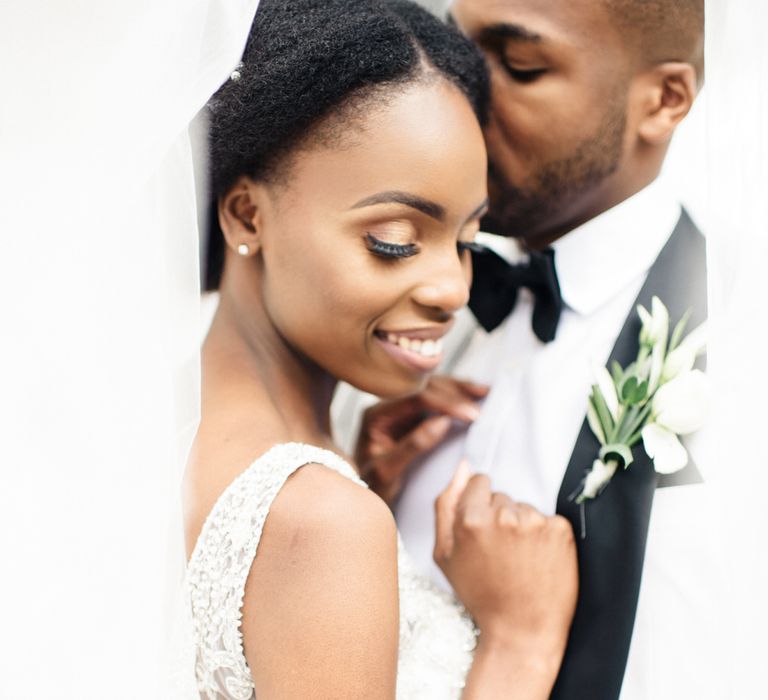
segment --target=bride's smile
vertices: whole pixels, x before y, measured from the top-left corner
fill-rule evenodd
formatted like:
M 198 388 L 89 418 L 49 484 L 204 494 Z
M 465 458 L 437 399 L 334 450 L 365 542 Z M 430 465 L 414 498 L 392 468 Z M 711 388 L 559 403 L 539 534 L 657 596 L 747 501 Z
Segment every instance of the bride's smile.
M 450 327 L 450 323 L 445 325 L 428 328 L 423 328 L 399 331 L 388 331 L 378 330 L 374 332 L 376 339 L 380 342 L 383 349 L 399 362 L 403 363 L 419 371 L 431 371 L 439 364 L 442 359 L 443 344 L 442 339 Z
M 220 201 L 220 223 L 228 244 L 221 299 L 237 303 L 248 345 L 268 345 L 272 357 L 287 349 L 316 372 L 351 383 L 379 395 L 392 396 L 416 390 L 441 360 L 441 339 L 449 329 L 455 312 L 467 303 L 471 274 L 469 250 L 486 207 L 486 157 L 477 117 L 463 94 L 447 82 L 427 80 L 399 91 L 383 104 L 358 115 L 343 133 L 315 140 L 290 156 L 279 178 L 260 182 L 241 176 Z M 258 325 L 259 341 L 250 333 Z

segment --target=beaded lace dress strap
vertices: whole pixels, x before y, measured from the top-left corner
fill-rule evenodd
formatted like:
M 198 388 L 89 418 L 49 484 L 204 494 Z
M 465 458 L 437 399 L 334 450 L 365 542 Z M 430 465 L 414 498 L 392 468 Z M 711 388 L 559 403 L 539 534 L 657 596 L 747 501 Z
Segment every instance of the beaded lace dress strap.
M 315 446 L 298 443 L 285 443 L 277 445 L 261 456 L 227 488 L 217 501 L 205 522 L 188 566 L 188 581 L 197 649 L 197 673 L 198 685 L 204 697 L 218 697 L 215 693 L 227 692 L 226 697 L 247 699 L 252 697 L 253 685 L 244 655 L 240 627 L 245 585 L 271 505 L 288 477 L 304 465 L 317 462 L 366 487 L 350 464 L 334 453 Z

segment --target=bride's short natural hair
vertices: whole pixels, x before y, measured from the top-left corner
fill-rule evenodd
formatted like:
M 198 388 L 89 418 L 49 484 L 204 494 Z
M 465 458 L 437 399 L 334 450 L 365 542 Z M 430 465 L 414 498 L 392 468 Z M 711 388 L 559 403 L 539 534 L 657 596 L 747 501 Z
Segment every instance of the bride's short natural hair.
M 211 290 L 219 285 L 223 263 L 223 243 L 214 204 L 242 174 L 263 181 L 284 176 L 291 154 L 318 141 L 328 144 L 348 131 L 372 100 L 383 104 L 399 90 L 415 82 L 440 76 L 453 84 L 465 94 L 482 124 L 486 118 L 489 87 L 483 57 L 476 47 L 456 29 L 445 24 L 419 6 L 405 0 L 261 0 L 239 68 L 210 100 L 209 162 L 211 206 L 205 286 Z

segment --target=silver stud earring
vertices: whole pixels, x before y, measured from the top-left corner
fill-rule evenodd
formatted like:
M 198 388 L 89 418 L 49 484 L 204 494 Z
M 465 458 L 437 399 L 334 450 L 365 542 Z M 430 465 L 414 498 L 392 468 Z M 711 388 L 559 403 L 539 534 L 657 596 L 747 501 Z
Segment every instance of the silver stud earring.
M 237 251 L 239 255 L 244 256 L 244 257 L 249 255 L 250 253 L 250 249 L 248 245 L 244 243 L 238 246 Z
M 230 74 L 230 78 L 234 83 L 240 80 L 242 76 L 242 70 L 244 66 L 243 62 L 240 62 Z

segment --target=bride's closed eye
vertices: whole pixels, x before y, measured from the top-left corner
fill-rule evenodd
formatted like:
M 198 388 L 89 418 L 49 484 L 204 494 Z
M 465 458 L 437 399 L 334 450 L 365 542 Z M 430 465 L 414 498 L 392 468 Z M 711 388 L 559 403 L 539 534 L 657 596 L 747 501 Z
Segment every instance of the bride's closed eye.
M 415 255 L 419 252 L 419 246 L 414 243 L 400 244 L 384 241 L 376 237 L 370 233 L 366 233 L 366 243 L 370 252 L 380 257 L 388 259 L 397 259 L 411 257 Z
M 398 244 L 384 241 L 375 237 L 370 233 L 366 233 L 366 241 L 369 251 L 378 256 L 388 259 L 397 259 L 411 257 L 415 255 L 419 252 L 419 247 L 416 243 Z M 470 251 L 476 253 L 480 253 L 486 250 L 484 246 L 473 241 L 457 241 L 457 248 L 458 252 L 461 256 L 465 251 Z

